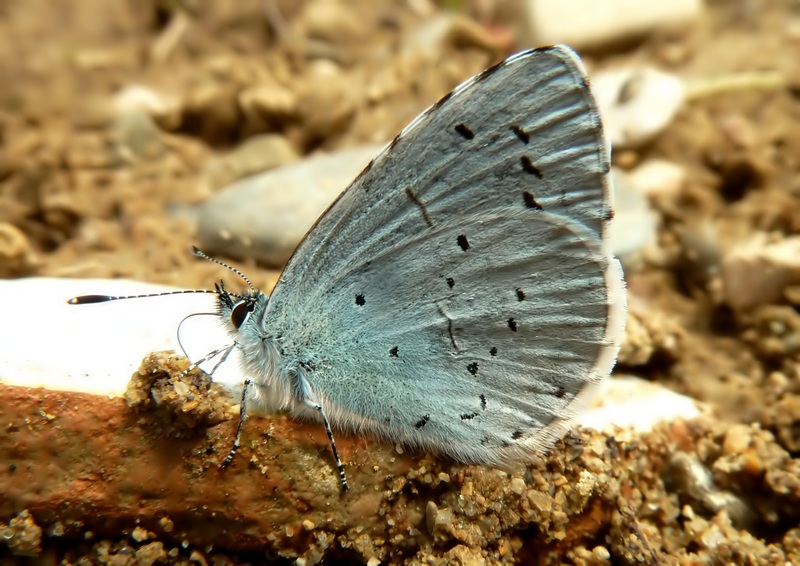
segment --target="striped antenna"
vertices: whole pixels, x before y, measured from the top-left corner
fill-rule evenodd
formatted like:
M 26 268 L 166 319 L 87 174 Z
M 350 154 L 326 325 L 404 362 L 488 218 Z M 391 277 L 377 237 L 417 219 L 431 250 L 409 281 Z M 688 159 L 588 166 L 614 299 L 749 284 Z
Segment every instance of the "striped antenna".
M 238 275 L 242 279 L 243 279 L 252 292 L 257 292 L 256 288 L 253 285 L 249 279 L 242 272 L 235 268 L 219 260 L 210 257 L 204 253 L 198 248 L 195 246 L 193 246 L 193 250 L 196 256 L 200 257 L 206 260 L 217 264 L 225 268 Z
M 136 299 L 167 296 L 172 295 L 205 293 L 219 295 L 224 294 L 239 299 L 243 298 L 240 294 L 225 291 L 224 288 L 217 287 L 214 290 L 206 289 L 181 290 L 147 294 L 121 296 L 99 295 L 83 295 L 70 298 L 67 303 L 73 305 L 78 305 L 99 303 L 127 299 Z M 250 280 L 242 273 L 235 268 L 223 262 L 210 257 L 193 245 L 193 250 L 196 256 L 197 256 L 226 268 L 242 278 L 252 291 L 256 291 Z

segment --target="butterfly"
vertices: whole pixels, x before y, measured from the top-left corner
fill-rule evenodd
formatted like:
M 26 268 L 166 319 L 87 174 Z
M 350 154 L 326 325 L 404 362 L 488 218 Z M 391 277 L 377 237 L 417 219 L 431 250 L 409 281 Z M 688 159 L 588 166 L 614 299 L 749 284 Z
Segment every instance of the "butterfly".
M 270 296 L 253 287 L 236 294 L 217 284 L 218 312 L 233 340 L 217 354 L 239 349 L 246 376 L 239 427 L 227 465 L 238 447 L 248 402 L 259 401 L 301 419 L 321 420 L 328 435 L 343 488 L 347 489 L 346 475 L 334 441 L 333 429 L 351 430 L 470 463 L 496 465 L 525 461 L 534 452 L 546 450 L 568 425 L 591 387 L 611 372 L 625 327 L 626 301 L 622 269 L 609 250 L 608 233 L 614 213 L 609 154 L 598 111 L 579 57 L 564 45 L 523 51 L 467 80 L 416 118 L 374 159 L 318 220 L 296 249 Z M 71 299 L 78 304 L 114 297 L 88 296 Z

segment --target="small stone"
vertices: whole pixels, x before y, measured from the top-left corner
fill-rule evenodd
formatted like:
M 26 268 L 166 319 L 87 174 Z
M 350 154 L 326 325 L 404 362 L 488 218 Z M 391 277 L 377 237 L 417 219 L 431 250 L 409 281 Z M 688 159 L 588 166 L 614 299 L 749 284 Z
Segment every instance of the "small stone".
M 179 125 L 180 108 L 177 98 L 166 95 L 150 87 L 133 84 L 123 88 L 115 94 L 112 103 L 113 109 L 117 116 L 133 112 L 143 112 L 152 118 L 162 127 L 168 130 L 174 130 Z
M 748 310 L 761 305 L 773 303 L 780 301 L 785 288 L 800 283 L 800 236 L 793 236 L 771 244 L 765 235 L 758 235 L 746 243 L 735 248 L 724 257 L 722 263 L 722 277 L 726 302 L 735 310 Z
M 150 160 L 155 159 L 163 155 L 165 146 L 159 129 L 148 114 L 140 110 L 132 110 L 115 117 L 111 125 L 111 138 L 116 158 L 120 163 L 132 163 L 142 160 Z
M 605 133 L 612 147 L 616 150 L 623 148 L 640 147 L 654 138 L 666 128 L 683 104 L 686 96 L 684 83 L 679 77 L 648 67 L 611 69 L 592 76 L 592 89 L 603 117 Z
M 652 430 L 660 423 L 672 421 L 676 419 L 692 419 L 700 416 L 701 410 L 698 402 L 693 398 L 677 393 L 658 383 L 654 383 L 635 376 L 617 374 L 613 379 L 605 380 L 599 385 L 593 404 L 577 416 L 577 422 L 585 427 L 603 431 L 610 427 L 619 428 L 631 428 L 640 432 Z
M 299 115 L 303 123 L 302 131 L 305 143 L 318 143 L 346 131 L 355 115 L 358 91 L 353 89 L 353 78 L 344 73 L 340 67 L 328 60 L 318 60 L 310 64 L 307 73 L 303 78 L 300 88 Z
M 475 48 L 482 49 L 490 53 L 498 53 L 502 51 L 503 47 L 495 36 L 491 35 L 486 28 L 463 14 L 447 13 L 433 18 L 427 19 L 406 35 L 400 49 L 405 57 L 429 57 L 433 54 L 440 54 L 448 44 L 460 48 Z
M 656 237 L 656 231 L 659 221 L 657 214 L 652 210 L 643 190 L 635 186 L 630 179 L 629 175 L 618 169 L 613 168 L 616 213 L 613 221 L 610 225 L 610 235 L 611 247 L 615 256 L 619 257 L 626 267 L 648 246 L 654 244 Z
M 484 566 L 486 562 L 479 549 L 475 548 L 471 548 L 465 545 L 457 545 L 444 554 L 447 564 L 457 564 L 460 566 Z
M 686 170 L 683 166 L 663 159 L 650 159 L 640 164 L 634 169 L 626 173 L 630 184 L 650 197 L 665 195 L 674 196 L 680 192 L 686 180 L 687 175 Z
M 727 137 L 737 149 L 743 149 L 748 150 L 753 149 L 758 141 L 757 129 L 754 123 L 743 115 L 738 113 L 725 116 L 719 120 L 720 129 Z
M 248 125 L 255 131 L 263 130 L 276 122 L 280 123 L 292 118 L 296 118 L 298 114 L 299 102 L 296 94 L 291 90 L 276 83 L 263 83 L 244 88 L 239 95 L 238 102 L 245 115 Z
M 0 523 L 0 539 L 15 556 L 38 556 L 41 552 L 42 530 L 35 522 L 28 510 L 24 510 L 6 524 Z
M 191 553 L 189 557 L 189 561 L 193 563 L 198 564 L 201 566 L 207 566 L 207 561 L 204 555 L 199 551 L 195 549 Z
M 30 274 L 41 263 L 25 233 L 11 223 L 0 222 L 0 278 L 12 278 Z
M 609 0 L 599 3 L 594 0 L 563 0 L 556 2 L 548 0 L 525 0 L 520 32 L 523 44 L 538 45 L 548 45 L 558 43 L 565 43 L 579 50 L 599 48 L 617 44 L 632 38 L 649 36 L 660 30 L 684 30 L 699 20 L 703 10 L 703 0 L 677 0 L 667 3 L 639 2 L 635 0 Z
M 526 485 L 523 479 L 518 477 L 515 477 L 510 480 L 509 487 L 512 492 L 518 495 L 520 495 L 525 492 Z
M 131 534 L 131 538 L 136 542 L 140 543 L 150 538 L 150 533 L 145 529 L 139 526 L 136 526 Z
M 241 114 L 239 107 L 238 98 L 239 91 L 235 84 L 219 84 L 210 80 L 198 85 L 185 95 L 181 108 L 183 124 L 190 126 L 190 132 L 211 143 L 221 143 L 230 139 L 231 132 L 238 130 L 240 126 Z
M 602 561 L 606 561 L 610 560 L 610 552 L 606 547 L 602 546 L 598 546 L 594 548 L 593 547 L 592 552 L 593 556 L 598 560 Z
M 322 213 L 379 150 L 373 145 L 312 157 L 303 161 L 236 181 L 200 207 L 198 222 L 198 235 L 200 246 L 206 253 L 238 258 L 251 258 L 270 266 L 283 267 L 301 239 Z
M 163 517 L 159 520 L 159 524 L 163 530 L 167 533 L 171 533 L 174 529 L 174 524 L 172 520 L 167 517 Z
M 366 30 L 358 13 L 348 3 L 337 0 L 314 0 L 305 4 L 304 8 L 295 22 L 300 34 L 308 38 L 327 42 L 344 44 L 358 42 L 364 38 Z
M 426 523 L 427 529 L 429 534 L 433 534 L 436 523 L 438 512 L 438 508 L 433 501 L 428 501 L 426 507 Z
M 145 545 L 136 550 L 135 555 L 137 566 L 151 566 L 155 563 L 166 560 L 167 554 L 163 547 L 163 543 L 156 541 Z
M 532 505 L 544 513 L 548 513 L 552 510 L 554 502 L 553 498 L 548 494 L 532 489 L 527 491 L 527 498 Z
M 728 430 L 723 441 L 722 447 L 725 454 L 732 455 L 744 454 L 750 446 L 751 442 L 751 434 L 749 425 L 741 424 L 733 424 Z

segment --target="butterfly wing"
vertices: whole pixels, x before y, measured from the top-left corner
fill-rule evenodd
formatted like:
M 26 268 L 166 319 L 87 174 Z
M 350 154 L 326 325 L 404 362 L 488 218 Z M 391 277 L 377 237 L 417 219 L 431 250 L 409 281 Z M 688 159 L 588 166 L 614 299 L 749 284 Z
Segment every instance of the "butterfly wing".
M 263 324 L 281 352 L 278 375 L 301 377 L 301 390 L 323 404 L 333 424 L 365 429 L 387 437 L 448 454 L 465 461 L 503 461 L 547 444 L 581 392 L 612 369 L 624 323 L 624 296 L 618 263 L 609 255 L 603 239 L 613 212 L 608 178 L 609 162 L 599 117 L 578 58 L 566 47 L 525 51 L 465 82 L 414 121 L 376 158 L 320 219 L 297 249 L 269 300 Z

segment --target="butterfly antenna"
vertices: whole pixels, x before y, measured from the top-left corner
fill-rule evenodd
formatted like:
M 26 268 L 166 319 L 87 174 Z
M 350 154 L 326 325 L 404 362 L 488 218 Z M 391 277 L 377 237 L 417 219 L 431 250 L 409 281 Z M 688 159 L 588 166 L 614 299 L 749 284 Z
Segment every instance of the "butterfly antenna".
M 193 250 L 196 256 L 200 257 L 206 260 L 217 264 L 231 271 L 236 274 L 242 279 L 243 279 L 250 289 L 251 291 L 256 292 L 256 289 L 249 279 L 242 272 L 235 268 L 221 261 L 211 257 L 202 252 L 200 249 L 193 245 Z
M 77 305 L 97 303 L 128 299 L 133 299 L 157 297 L 182 294 L 208 293 L 213 294 L 219 294 L 218 290 L 198 289 L 192 290 L 182 290 L 156 293 L 121 296 L 99 295 L 83 295 L 70 298 L 67 302 L 68 304 Z

